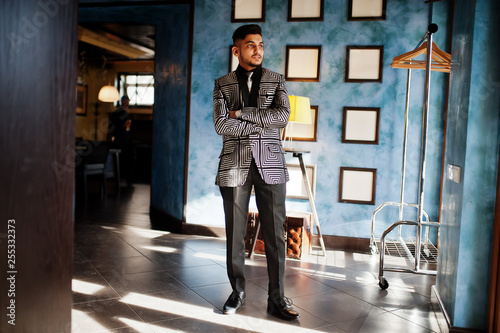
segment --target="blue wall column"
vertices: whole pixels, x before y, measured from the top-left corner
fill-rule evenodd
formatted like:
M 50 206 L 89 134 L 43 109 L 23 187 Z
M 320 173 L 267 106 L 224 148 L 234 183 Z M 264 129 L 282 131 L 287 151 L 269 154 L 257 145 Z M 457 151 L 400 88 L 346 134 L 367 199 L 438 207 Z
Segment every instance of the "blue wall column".
M 188 73 L 190 5 L 171 5 L 168 12 L 157 25 L 156 53 L 155 64 L 155 101 L 153 117 L 153 145 L 151 195 L 151 215 L 154 225 L 160 228 L 171 230 L 178 230 L 185 219 L 184 214 L 184 177 L 186 144 L 185 146 L 188 88 Z
M 437 291 L 450 318 L 450 326 L 473 329 L 485 330 L 488 299 L 488 293 L 495 200 L 499 142 L 499 105 L 500 93 L 498 87 L 499 64 L 493 55 L 497 54 L 499 45 L 494 42 L 497 32 L 494 28 L 495 17 L 500 13 L 498 3 L 494 0 L 479 1 L 457 0 L 455 6 L 452 40 L 452 71 L 450 79 L 450 88 L 445 157 L 445 174 L 443 178 L 443 193 L 437 285 Z M 450 164 L 461 168 L 461 176 L 458 182 L 448 179 L 446 170 Z

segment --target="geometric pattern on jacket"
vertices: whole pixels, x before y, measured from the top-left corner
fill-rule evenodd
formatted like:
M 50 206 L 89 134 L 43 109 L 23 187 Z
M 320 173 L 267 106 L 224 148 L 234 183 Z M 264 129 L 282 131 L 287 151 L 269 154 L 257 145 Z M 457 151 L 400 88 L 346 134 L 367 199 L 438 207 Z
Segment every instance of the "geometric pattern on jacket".
M 216 132 L 223 137 L 223 145 L 219 160 L 219 164 L 215 184 L 226 187 L 236 187 L 245 184 L 253 156 L 261 177 L 268 184 L 279 184 L 287 182 L 289 178 L 281 139 L 280 130 L 288 124 L 290 109 L 287 86 L 283 76 L 262 67 L 262 74 L 260 82 L 257 107 L 242 107 L 242 96 L 235 71 L 231 72 L 215 81 L 213 96 L 213 119 Z M 229 117 L 229 111 L 242 110 L 241 119 L 233 119 Z

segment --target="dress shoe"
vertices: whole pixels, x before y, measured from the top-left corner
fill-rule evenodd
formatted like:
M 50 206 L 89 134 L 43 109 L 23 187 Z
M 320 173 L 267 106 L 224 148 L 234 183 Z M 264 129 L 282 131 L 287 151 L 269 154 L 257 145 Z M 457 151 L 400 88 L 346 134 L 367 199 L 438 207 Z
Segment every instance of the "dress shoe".
M 233 314 L 240 310 L 243 305 L 245 301 L 246 296 L 245 292 L 241 292 L 233 291 L 224 305 L 223 309 L 223 313 L 226 314 Z
M 293 303 L 292 300 L 284 296 L 283 299 L 278 301 L 277 304 L 270 299 L 268 299 L 268 306 L 267 310 L 269 314 L 286 320 L 290 320 L 299 319 L 300 315 L 292 306 Z

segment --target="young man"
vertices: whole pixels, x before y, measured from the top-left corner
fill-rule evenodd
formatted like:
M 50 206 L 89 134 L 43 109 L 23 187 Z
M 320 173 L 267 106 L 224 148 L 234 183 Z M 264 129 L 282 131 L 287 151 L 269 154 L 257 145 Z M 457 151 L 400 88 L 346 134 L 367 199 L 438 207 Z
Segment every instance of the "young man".
M 233 291 L 224 305 L 223 311 L 227 314 L 235 313 L 240 310 L 245 301 L 245 244 L 244 240 L 247 226 L 250 194 L 253 186 L 265 245 L 269 280 L 268 293 L 268 313 L 290 320 L 297 319 L 300 315 L 291 305 L 291 301 L 284 296 L 283 280 L 285 268 L 285 246 L 283 225 L 286 218 L 285 202 L 286 190 L 286 182 L 289 178 L 280 135 L 280 129 L 286 126 L 289 118 L 290 110 L 287 87 L 282 75 L 261 67 L 264 53 L 264 47 L 261 28 L 255 24 L 240 26 L 234 33 L 232 51 L 239 61 L 239 65 L 236 70 L 216 80 L 213 97 L 213 119 L 216 132 L 223 137 L 223 144 L 216 181 L 222 194 L 225 214 L 227 245 L 227 272 Z

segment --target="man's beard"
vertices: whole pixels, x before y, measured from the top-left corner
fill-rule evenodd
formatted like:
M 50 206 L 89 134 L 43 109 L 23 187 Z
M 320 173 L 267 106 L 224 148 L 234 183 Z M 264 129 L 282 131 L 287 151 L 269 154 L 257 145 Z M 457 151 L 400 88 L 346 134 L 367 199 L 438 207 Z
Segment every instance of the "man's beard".
M 247 65 L 253 67 L 258 67 L 262 65 L 263 58 L 259 59 L 260 60 L 255 60 L 252 58 L 245 62 L 246 64 Z

